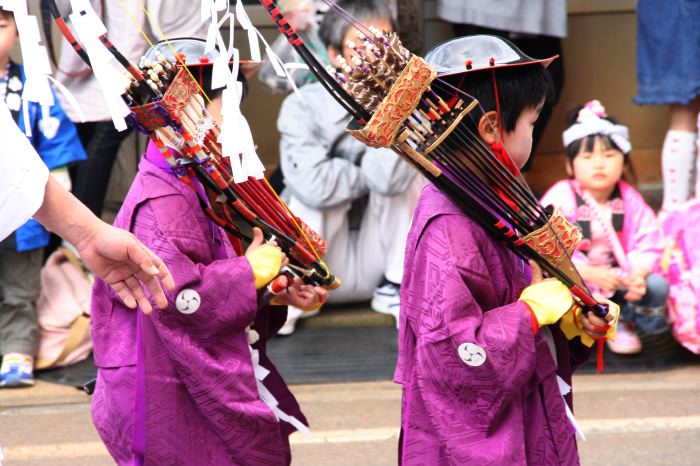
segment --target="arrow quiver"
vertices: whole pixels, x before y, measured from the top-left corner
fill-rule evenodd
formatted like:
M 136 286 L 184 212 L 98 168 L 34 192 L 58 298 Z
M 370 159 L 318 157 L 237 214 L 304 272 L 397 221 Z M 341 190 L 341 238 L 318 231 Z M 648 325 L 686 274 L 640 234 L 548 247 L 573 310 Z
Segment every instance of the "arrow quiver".
M 211 194 L 208 201 L 200 198 L 200 204 L 215 222 L 236 238 L 250 239 L 240 228 L 241 218 L 251 227 L 259 227 L 268 239 L 273 237 L 290 259 L 290 268 L 308 283 L 333 288 L 339 286 L 339 282 L 330 272 L 322 260 L 326 250 L 325 241 L 303 222 L 292 214 L 265 180 L 259 180 L 253 177 L 241 183 L 235 183 L 231 175 L 230 162 L 223 156 L 218 139 L 220 131 L 219 125 L 207 110 L 198 84 L 183 65 L 172 63 L 157 53 L 157 62 L 143 60 L 140 72 L 146 78 L 145 83 L 156 97 L 142 93 L 143 84 L 133 78 L 123 97 L 132 112 L 127 117 L 127 123 L 147 135 L 159 149 L 176 175 L 192 186 L 192 176 L 197 177 Z M 175 157 L 168 147 L 175 148 L 182 158 Z

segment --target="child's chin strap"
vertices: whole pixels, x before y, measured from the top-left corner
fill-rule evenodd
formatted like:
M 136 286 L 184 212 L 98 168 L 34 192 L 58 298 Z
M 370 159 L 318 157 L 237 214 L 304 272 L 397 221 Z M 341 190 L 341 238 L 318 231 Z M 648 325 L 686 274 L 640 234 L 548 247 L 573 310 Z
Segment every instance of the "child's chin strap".
M 494 92 L 496 108 L 497 115 L 497 119 L 498 131 L 501 141 L 504 141 L 504 133 L 501 110 L 499 94 L 497 83 L 496 74 L 495 70 L 492 70 L 492 80 Z M 491 58 L 491 62 L 493 65 L 493 58 Z

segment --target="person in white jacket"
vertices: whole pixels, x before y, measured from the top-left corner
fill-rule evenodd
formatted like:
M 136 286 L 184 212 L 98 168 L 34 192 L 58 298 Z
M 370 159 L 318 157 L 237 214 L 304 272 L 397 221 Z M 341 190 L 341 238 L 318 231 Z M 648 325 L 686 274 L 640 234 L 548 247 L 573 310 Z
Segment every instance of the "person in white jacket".
M 336 276 L 341 278 L 344 284 L 330 295 L 330 302 L 340 303 L 372 299 L 372 309 L 399 317 L 399 285 L 402 279 L 405 242 L 415 201 L 413 194 L 414 170 L 390 150 L 369 148 L 345 132 L 350 116 L 319 83 L 311 83 L 285 98 L 278 120 L 278 128 L 281 134 L 280 149 L 280 162 L 290 209 L 326 240 L 328 245 L 325 261 Z M 337 57 L 343 54 L 349 62 L 351 50 L 344 44 L 349 38 L 358 41 L 355 29 L 336 13 L 328 13 L 321 24 L 319 35 L 332 62 L 337 64 Z M 390 14 L 385 5 L 375 0 L 338 3 L 362 23 L 386 30 L 393 30 Z M 279 331 L 283 334 L 290 334 L 302 312 L 289 308 L 287 325 Z

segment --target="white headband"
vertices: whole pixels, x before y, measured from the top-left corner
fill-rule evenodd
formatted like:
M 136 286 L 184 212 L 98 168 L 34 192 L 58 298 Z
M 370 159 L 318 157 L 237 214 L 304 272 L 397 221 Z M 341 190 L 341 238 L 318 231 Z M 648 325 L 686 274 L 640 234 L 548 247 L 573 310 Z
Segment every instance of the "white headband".
M 576 141 L 592 135 L 601 135 L 608 136 L 622 152 L 624 154 L 629 154 L 632 148 L 629 138 L 628 127 L 613 123 L 601 117 L 607 116 L 604 107 L 596 100 L 586 103 L 586 106 L 579 111 L 576 123 L 563 132 L 563 142 L 566 147 Z

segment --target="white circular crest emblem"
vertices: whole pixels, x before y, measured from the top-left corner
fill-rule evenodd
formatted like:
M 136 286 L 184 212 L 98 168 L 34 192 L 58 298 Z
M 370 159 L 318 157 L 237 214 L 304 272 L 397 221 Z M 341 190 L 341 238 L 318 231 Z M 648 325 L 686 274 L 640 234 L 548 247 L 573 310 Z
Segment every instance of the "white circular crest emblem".
M 191 314 L 195 312 L 199 309 L 201 303 L 201 299 L 199 293 L 194 290 L 190 289 L 184 289 L 177 295 L 176 302 L 176 306 L 179 311 L 184 314 Z
M 480 366 L 485 363 L 486 359 L 486 354 L 485 350 L 481 347 L 473 343 L 462 343 L 458 348 L 458 354 L 461 359 L 465 364 L 469 366 L 476 367 Z

